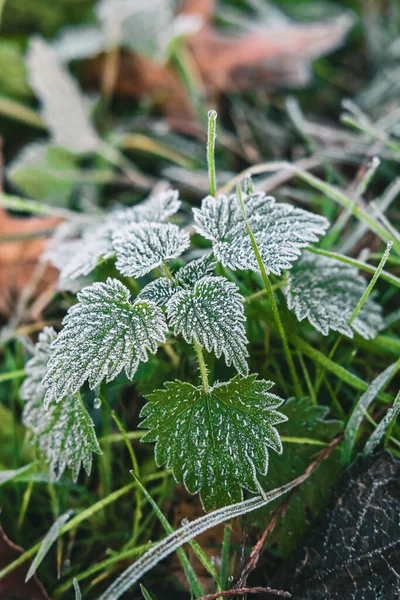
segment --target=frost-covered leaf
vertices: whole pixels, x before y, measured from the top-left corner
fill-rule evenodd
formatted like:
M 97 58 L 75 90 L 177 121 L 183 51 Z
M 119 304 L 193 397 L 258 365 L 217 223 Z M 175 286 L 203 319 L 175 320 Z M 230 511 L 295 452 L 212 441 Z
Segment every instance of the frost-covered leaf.
M 274 198 L 261 193 L 254 193 L 243 197 L 249 225 L 253 233 L 267 273 L 279 275 L 283 269 L 290 269 L 301 254 L 301 248 L 312 242 L 318 241 L 318 237 L 324 234 L 329 225 L 328 221 L 323 217 L 292 206 L 288 204 L 276 203 Z M 204 237 L 212 242 L 215 256 L 224 266 L 234 269 L 250 269 L 258 273 L 259 268 L 236 195 L 215 197 L 209 196 L 204 199 L 200 209 L 193 209 L 196 230 Z
M 93 421 L 81 402 L 79 395 L 75 394 L 64 398 L 56 404 L 53 403 L 46 409 L 42 398 L 28 401 L 23 408 L 22 423 L 32 432 L 34 441 L 49 461 L 51 479 L 59 479 L 67 467 L 71 467 L 73 479 L 76 480 L 82 465 L 88 474 L 90 474 L 93 452 L 102 454 L 95 433 Z
M 60 272 L 60 276 L 61 280 L 72 280 L 77 278 L 86 276 L 96 268 L 100 261 L 104 261 L 115 255 L 115 251 L 112 246 L 111 231 L 109 225 L 105 224 L 98 226 L 90 226 L 84 233 L 81 239 L 77 240 L 69 240 L 59 247 L 59 257 L 62 252 L 66 258 L 70 252 L 70 258 Z
M 151 282 L 144 287 L 140 292 L 138 296 L 141 299 L 154 302 L 157 306 L 165 306 L 170 298 L 181 288 L 175 286 L 172 280 L 165 277 L 160 277 Z
M 204 277 L 211 274 L 216 264 L 207 256 L 191 261 L 177 271 L 174 275 L 174 281 L 165 277 L 161 277 L 151 282 L 144 287 L 139 294 L 140 298 L 152 301 L 160 306 L 164 306 L 172 296 L 183 288 L 187 289 L 193 286 Z
M 399 479 L 400 475 L 400 463 L 387 451 L 374 456 L 359 459 L 345 472 L 327 509 L 302 542 L 269 583 L 274 588 L 287 590 L 294 600 L 398 600 L 400 593 L 400 520 L 398 514 L 400 499 Z M 266 595 L 266 599 L 276 600 L 276 596 Z
M 28 68 L 28 79 L 31 86 L 42 103 L 42 116 L 51 133 L 55 145 L 63 146 L 72 152 L 90 152 L 95 151 L 101 146 L 101 141 L 88 117 L 87 111 L 79 90 L 75 82 L 66 70 L 58 63 L 49 45 L 41 37 L 34 37 L 31 41 L 26 63 Z
M 34 347 L 34 353 L 25 366 L 26 377 L 20 389 L 20 397 L 25 401 L 41 401 L 44 396 L 44 389 L 42 386 L 42 380 L 46 373 L 47 369 L 47 365 L 52 353 L 51 349 L 51 345 L 56 338 L 56 331 L 51 327 L 45 327 L 38 337 L 38 341 Z
M 47 371 L 48 362 L 52 355 L 52 344 L 56 338 L 56 333 L 53 328 L 46 327 L 40 334 L 32 357 L 27 363 L 25 368 L 27 376 L 20 390 L 21 397 L 26 403 L 23 410 L 22 420 L 24 425 L 31 430 L 34 440 L 50 461 L 50 473 L 53 478 L 60 478 L 67 465 L 72 468 L 74 480 L 78 476 L 82 463 L 87 473 L 91 472 L 92 452 L 101 453 L 96 437 L 92 420 L 86 410 L 82 405 L 79 397 L 75 396 L 65 398 L 57 405 L 53 404 L 46 410 L 43 400 L 45 395 L 45 390 L 42 384 L 42 380 Z
M 245 319 L 242 296 L 238 292 L 238 287 L 223 277 L 206 276 L 196 283 L 193 288 L 187 289 L 183 288 L 172 296 L 167 304 L 167 315 L 175 335 L 182 334 L 185 340 L 189 343 L 195 340 L 210 353 L 213 349 L 218 359 L 223 353 L 228 366 L 233 364 L 241 375 L 248 374 L 248 367 L 246 359 L 248 355 L 246 344 L 248 343 L 244 326 Z
M 76 292 L 92 281 L 85 279 L 102 261 L 108 260 L 116 254 L 112 241 L 113 232 L 119 232 L 127 226 L 146 222 L 157 223 L 166 219 L 178 210 L 181 204 L 178 198 L 178 192 L 174 190 L 166 190 L 152 195 L 144 201 L 133 207 L 117 210 L 108 214 L 105 220 L 99 224 L 91 224 L 85 228 L 80 238 L 66 239 L 50 248 L 45 255 L 60 271 L 58 286 L 61 290 Z
M 168 223 L 135 223 L 114 232 L 112 242 L 117 256 L 116 267 L 124 276 L 140 277 L 160 266 L 164 262 L 179 256 L 190 246 L 190 237 L 188 233 L 180 230 L 178 226 Z
M 279 410 L 288 418 L 279 428 L 283 446 L 283 455 L 270 454 L 268 474 L 259 478 L 263 489 L 271 490 L 305 473 L 307 468 L 315 459 L 317 455 L 338 433 L 343 425 L 340 421 L 328 418 L 328 411 L 326 407 L 314 405 L 308 398 L 298 399 L 292 398 L 285 402 Z M 331 453 L 289 499 L 285 515 L 279 519 L 274 529 L 268 536 L 268 545 L 276 550 L 284 557 L 289 555 L 306 532 L 310 523 L 310 519 L 317 516 L 329 500 L 331 491 L 340 472 L 340 453 L 338 450 Z M 251 523 L 256 525 L 260 534 L 265 528 L 265 523 L 271 520 L 276 506 L 272 505 L 252 514 L 249 518 Z
M 133 377 L 140 361 L 147 361 L 149 353 L 154 354 L 157 350 L 157 343 L 165 341 L 166 323 L 162 311 L 155 304 L 138 299 L 131 304 L 129 290 L 118 280 L 109 278 L 103 283 L 96 283 L 82 290 L 78 295 L 78 303 L 70 308 L 63 322 L 64 327 L 53 344 L 53 354 L 48 364 L 48 370 L 42 384 L 46 388 L 45 400 L 47 404 L 74 393 L 88 380 L 92 390 L 105 378 L 108 382 L 115 378 L 123 368 L 129 378 Z
M 366 287 L 365 279 L 359 275 L 356 268 L 330 258 L 306 253 L 294 266 L 289 274 L 288 281 L 287 301 L 289 308 L 294 311 L 299 321 L 307 318 L 312 325 L 324 335 L 328 335 L 329 330 L 334 330 L 348 337 L 353 338 L 353 329 L 366 339 L 372 339 L 383 326 L 382 310 L 379 304 L 370 298 L 366 301 L 361 310 L 350 326 L 349 320 Z
M 275 410 L 282 402 L 281 398 L 269 392 L 274 383 L 256 379 L 256 374 L 244 378 L 237 376 L 227 383 L 217 383 L 206 394 L 202 389 L 180 381 L 166 383 L 164 389 L 156 391 L 148 396 L 149 401 L 142 410 L 141 415 L 144 419 L 140 426 L 149 430 L 141 441 L 156 442 L 155 453 L 157 465 L 165 464 L 172 469 L 176 481 L 183 481 L 187 489 L 192 493 L 200 492 L 205 510 L 241 501 L 243 487 L 255 493 L 260 489 L 256 473 L 266 474 L 268 467 L 268 447 L 281 453 L 281 441 L 275 425 L 286 420 L 284 416 Z
M 210 254 L 201 258 L 193 260 L 182 267 L 176 272 L 175 277 L 181 286 L 192 286 L 204 277 L 213 273 L 215 266 L 215 261 L 210 258 Z
M 81 264 L 81 270 L 87 270 L 87 264 L 93 265 L 94 254 L 88 247 L 84 248 L 81 239 L 70 239 L 62 242 L 48 248 L 42 256 L 42 260 L 48 260 L 60 271 L 57 286 L 58 290 L 76 293 L 86 286 L 93 282 L 91 275 L 78 275 L 74 278 L 70 276 L 70 272 L 79 271 L 78 262 L 84 256 L 84 260 Z M 85 260 L 87 256 L 87 263 Z
M 153 193 L 144 201 L 132 207 L 116 210 L 110 214 L 110 220 L 117 226 L 133 223 L 152 222 L 161 222 L 174 215 L 179 209 L 181 205 L 179 198 L 179 192 L 176 190 L 168 189 L 160 192 Z

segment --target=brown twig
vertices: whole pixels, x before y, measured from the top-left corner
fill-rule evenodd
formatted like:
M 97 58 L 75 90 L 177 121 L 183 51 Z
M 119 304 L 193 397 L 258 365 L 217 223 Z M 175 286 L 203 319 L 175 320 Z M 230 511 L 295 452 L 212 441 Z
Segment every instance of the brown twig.
M 227 597 L 236 595 L 240 595 L 262 593 L 269 593 L 277 596 L 290 598 L 291 594 L 288 592 L 280 590 L 276 590 L 269 587 L 254 587 L 250 588 L 246 588 L 234 589 L 222 591 L 204 596 L 197 600 L 215 600 L 220 597 Z
M 250 554 L 250 558 L 246 566 L 242 569 L 240 577 L 233 589 L 237 594 L 239 589 L 244 589 L 250 574 L 256 567 L 264 547 L 269 535 L 274 529 L 278 521 L 279 517 L 284 515 L 287 509 L 288 504 L 292 496 L 298 488 L 295 489 L 286 498 L 275 510 L 275 512 L 271 520 L 260 538 L 254 546 Z M 333 440 L 322 450 L 318 454 L 316 458 L 309 466 L 306 471 L 306 474 L 309 475 L 328 457 L 336 446 L 342 439 L 343 436 L 339 436 Z

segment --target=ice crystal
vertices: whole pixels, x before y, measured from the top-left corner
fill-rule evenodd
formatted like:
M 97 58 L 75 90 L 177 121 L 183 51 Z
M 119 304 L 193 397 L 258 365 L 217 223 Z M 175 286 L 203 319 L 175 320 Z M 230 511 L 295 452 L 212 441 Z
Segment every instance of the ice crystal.
M 160 266 L 163 262 L 180 256 L 188 247 L 190 243 L 190 238 L 188 233 L 180 230 L 178 226 L 168 223 L 135 223 L 114 232 L 112 242 L 117 256 L 116 267 L 124 276 L 140 277 Z
M 253 233 L 267 273 L 271 272 L 277 275 L 284 269 L 290 269 L 301 254 L 301 248 L 312 242 L 318 241 L 318 236 L 323 236 L 329 224 L 325 218 L 287 204 L 276 203 L 274 198 L 261 193 L 253 193 L 243 198 L 249 225 Z M 215 197 L 209 196 L 204 199 L 200 209 L 193 209 L 196 230 L 204 237 L 212 242 L 215 256 L 224 266 L 234 269 L 250 269 L 258 273 L 259 268 L 236 195 Z
M 181 288 L 176 286 L 172 280 L 165 277 L 160 277 L 151 282 L 144 287 L 139 294 L 138 297 L 144 300 L 152 301 L 159 306 L 165 306 L 170 298 Z
M 156 391 L 148 396 L 149 401 L 142 410 L 141 415 L 144 419 L 140 426 L 149 430 L 141 441 L 156 442 L 155 453 L 157 465 L 165 464 L 172 469 L 176 481 L 183 481 L 190 493 L 200 492 L 203 504 L 206 510 L 240 501 L 243 487 L 253 492 L 260 491 L 256 473 L 266 474 L 268 466 L 268 447 L 280 453 L 283 448 L 275 425 L 286 420 L 285 416 L 275 410 L 284 401 L 269 391 L 274 383 L 257 379 L 255 374 L 245 378 L 235 377 L 227 383 L 217 383 L 206 394 L 202 389 L 180 381 L 166 383 L 164 389 Z
M 26 403 L 23 410 L 22 420 L 25 426 L 31 430 L 33 438 L 50 462 L 50 474 L 52 478 L 60 478 L 67 466 L 72 468 L 74 480 L 78 475 L 82 464 L 87 472 L 90 472 L 93 452 L 101 453 L 95 434 L 93 422 L 77 396 L 65 397 L 58 405 L 52 404 L 46 411 L 43 400 L 45 392 L 41 382 L 47 370 L 48 362 L 52 355 L 52 344 L 56 338 L 56 332 L 51 328 L 45 328 L 39 335 L 39 340 L 35 347 L 33 357 L 26 363 L 26 372 L 27 376 L 20 390 L 21 397 Z
M 167 315 L 175 335 L 182 334 L 185 340 L 190 343 L 195 340 L 210 353 L 213 349 L 218 359 L 223 353 L 228 366 L 232 364 L 243 376 L 249 372 L 246 358 L 248 354 L 246 346 L 247 340 L 244 325 L 245 320 L 242 296 L 238 292 L 238 287 L 223 277 L 206 276 L 189 289 L 182 288 L 167 301 Z
M 350 326 L 349 320 L 357 304 L 366 288 L 366 283 L 363 277 L 359 276 L 356 268 L 333 259 L 307 253 L 297 262 L 289 273 L 287 299 L 289 308 L 294 311 L 299 321 L 307 318 L 312 325 L 324 335 L 328 335 L 329 330 L 334 330 L 348 337 L 353 338 L 353 329 L 363 337 L 367 339 L 372 339 L 383 326 L 383 321 L 381 308 L 371 297 L 366 301 L 361 310 Z
M 129 290 L 118 280 L 109 278 L 103 283 L 96 283 L 82 290 L 78 295 L 78 303 L 70 308 L 63 322 L 64 327 L 53 344 L 53 354 L 48 364 L 48 369 L 42 385 L 46 388 L 45 400 L 47 404 L 74 393 L 88 380 L 91 389 L 99 385 L 104 378 L 109 381 L 115 378 L 124 367 L 128 378 L 133 377 L 139 362 L 147 362 L 149 353 L 154 354 L 157 350 L 157 343 L 165 341 L 166 323 L 162 311 L 153 303 L 139 299 L 131 303 Z
M 95 151 L 99 148 L 101 141 L 88 117 L 87 111 L 79 90 L 75 82 L 69 74 L 57 61 L 49 45 L 41 37 L 34 37 L 31 41 L 27 58 L 28 76 L 29 82 L 35 92 L 42 102 L 42 116 L 51 133 L 54 144 L 65 147 L 72 152 L 90 152 Z

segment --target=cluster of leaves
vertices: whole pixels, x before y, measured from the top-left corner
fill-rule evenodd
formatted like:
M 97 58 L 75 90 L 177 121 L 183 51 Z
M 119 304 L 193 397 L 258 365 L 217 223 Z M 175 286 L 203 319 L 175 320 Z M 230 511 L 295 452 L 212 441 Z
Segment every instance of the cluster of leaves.
M 244 213 L 236 195 L 204 198 L 200 209 L 193 209 L 195 230 L 212 243 L 212 253 L 190 261 L 173 273 L 167 265 L 185 253 L 191 243 L 188 231 L 166 221 L 181 208 L 177 192 L 170 190 L 155 194 L 136 206 L 111 212 L 98 223 L 85 225 L 78 238 L 64 239 L 51 247 L 46 255 L 60 268 L 60 287 L 70 290 L 93 277 L 99 264 L 112 261 L 119 276 L 93 283 L 78 292 L 77 303 L 70 308 L 57 337 L 49 329 L 43 333 L 27 369 L 28 377 L 21 392 L 26 404 L 24 421 L 51 462 L 51 473 L 60 476 L 67 464 L 72 464 L 75 478 L 81 461 L 89 471 L 91 452 L 99 450 L 93 431 L 93 425 L 80 397 L 80 391 L 88 383 L 90 389 L 97 390 L 103 381 L 110 382 L 123 370 L 131 380 L 140 364 L 145 362 L 171 334 L 196 347 L 202 374 L 202 388 L 180 381 L 166 383 L 164 388 L 147 395 L 141 426 L 148 431 L 142 440 L 155 442 L 156 461 L 171 468 L 177 481 L 183 481 L 190 492 L 200 492 L 205 509 L 240 501 L 243 487 L 255 493 L 260 489 L 260 476 L 266 476 L 268 465 L 268 447 L 280 454 L 282 447 L 276 425 L 286 420 L 285 415 L 276 410 L 284 400 L 268 392 L 273 384 L 249 374 L 244 298 L 228 273 L 235 270 L 259 271 L 259 263 L 248 234 L 251 230 L 266 272 L 279 276 L 284 269 L 289 271 L 286 293 L 288 306 L 301 321 L 305 317 L 324 335 L 332 328 L 352 338 L 353 330 L 348 324 L 353 310 L 366 285 L 353 269 L 334 260 L 302 253 L 303 248 L 323 236 L 329 224 L 325 218 L 274 200 L 250 188 L 243 198 Z M 354 330 L 368 339 L 377 333 L 382 321 L 379 306 L 371 299 L 352 324 Z M 209 385 L 202 349 L 235 368 L 238 374 L 228 382 Z M 166 273 L 145 284 L 133 300 L 129 287 L 131 278 L 140 279 L 153 273 L 160 275 L 160 269 Z M 228 270 L 224 276 L 213 273 L 218 262 Z M 76 437 L 81 439 L 82 453 L 72 451 Z

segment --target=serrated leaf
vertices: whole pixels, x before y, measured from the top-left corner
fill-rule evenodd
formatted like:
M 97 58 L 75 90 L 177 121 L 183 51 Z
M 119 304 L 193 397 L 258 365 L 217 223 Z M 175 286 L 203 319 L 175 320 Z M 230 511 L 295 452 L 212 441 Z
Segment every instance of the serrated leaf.
M 60 277 L 61 281 L 68 281 L 87 276 L 90 273 L 96 268 L 100 261 L 105 261 L 115 255 L 115 251 L 112 245 L 111 230 L 108 224 L 90 227 L 84 232 L 82 238 L 78 240 L 70 240 L 63 243 L 59 248 L 59 254 L 64 253 L 65 257 L 70 250 L 70 258 L 63 267 L 60 272 Z
M 160 222 L 164 221 L 175 214 L 179 209 L 181 205 L 179 198 L 179 192 L 176 190 L 169 189 L 159 192 L 153 192 L 147 199 L 135 206 L 115 211 L 110 214 L 110 219 L 117 225 L 125 225 L 131 223 L 154 222 Z
M 174 295 L 177 290 L 181 289 L 180 287 L 176 287 L 171 279 L 164 277 L 160 277 L 151 282 L 144 287 L 139 293 L 138 297 L 144 300 L 152 301 L 159 306 L 165 306 L 170 298 Z
M 174 294 L 167 303 L 167 315 L 175 335 L 182 334 L 185 340 L 190 344 L 194 339 L 209 352 L 213 350 L 218 358 L 223 354 L 228 367 L 232 363 L 241 375 L 248 374 L 248 367 L 246 359 L 248 352 L 246 346 L 248 342 L 244 325 L 245 320 L 242 296 L 238 292 L 238 287 L 223 277 L 206 276 L 196 283 L 193 288 L 186 289 L 184 288 Z
M 190 245 L 190 237 L 188 233 L 180 230 L 178 226 L 168 223 L 141 223 L 139 224 L 132 224 L 114 232 L 112 242 L 117 256 L 116 267 L 124 276 L 140 277 L 161 266 L 163 262 L 179 257 Z
M 102 454 L 96 437 L 93 422 L 86 409 L 82 406 L 79 395 L 73 395 L 63 398 L 58 404 L 52 404 L 46 409 L 44 405 L 43 398 L 29 401 L 25 404 L 22 417 L 23 424 L 32 431 L 34 441 L 49 461 L 50 479 L 55 480 L 60 479 L 66 468 L 71 467 L 73 479 L 76 481 L 82 465 L 89 475 L 91 470 L 93 452 Z
M 30 401 L 37 402 L 43 399 L 45 391 L 42 385 L 42 380 L 46 373 L 47 369 L 47 365 L 52 353 L 51 349 L 51 345 L 56 338 L 56 331 L 51 327 L 45 327 L 38 337 L 38 341 L 34 347 L 34 353 L 25 366 L 26 377 L 20 389 L 20 397 L 26 402 Z
M 274 383 L 257 379 L 255 374 L 242 379 L 238 375 L 227 383 L 217 383 L 206 394 L 202 389 L 180 381 L 166 383 L 164 389 L 156 391 L 148 396 L 149 401 L 142 410 L 141 415 L 144 419 L 139 426 L 150 430 L 143 436 L 142 441 L 156 442 L 155 453 L 157 465 L 165 464 L 172 469 L 176 481 L 183 481 L 189 492 L 194 493 L 199 492 L 206 511 L 216 506 L 223 506 L 242 500 L 242 487 L 256 492 L 260 489 L 256 472 L 266 474 L 268 467 L 268 447 L 281 453 L 281 442 L 275 425 L 285 420 L 284 416 L 275 410 L 283 400 L 269 391 Z
M 173 190 L 167 190 L 152 195 L 144 201 L 133 207 L 126 208 L 109 213 L 104 222 L 98 225 L 90 225 L 85 228 L 80 238 L 65 240 L 48 250 L 45 255 L 60 271 L 58 287 L 62 290 L 75 292 L 82 289 L 85 279 L 98 265 L 102 261 L 108 260 L 115 255 L 112 239 L 113 232 L 132 224 L 163 221 L 177 211 L 181 204 L 178 198 L 178 192 Z M 91 283 L 87 279 L 86 284 Z
M 77 396 L 63 398 L 58 405 L 51 404 L 47 411 L 43 401 L 45 394 L 45 390 L 42 384 L 42 380 L 46 373 L 48 364 L 53 352 L 52 345 L 57 336 L 53 328 L 47 327 L 40 334 L 32 357 L 27 363 L 25 368 L 27 376 L 20 390 L 20 396 L 26 402 L 23 410 L 22 419 L 23 424 L 32 431 L 33 438 L 50 462 L 50 474 L 53 479 L 59 479 L 68 465 L 72 468 L 74 480 L 77 478 L 82 464 L 87 472 L 90 473 L 92 458 L 92 452 L 101 453 L 94 430 L 94 425 L 89 415 Z
M 211 274 L 215 266 L 215 262 L 211 260 L 209 255 L 189 262 L 177 271 L 174 275 L 174 281 L 165 277 L 159 278 L 151 282 L 143 288 L 139 294 L 139 297 L 155 302 L 158 306 L 164 306 L 172 296 L 183 288 L 187 289 L 191 287 L 205 276 Z
M 87 111 L 76 83 L 69 74 L 57 61 L 50 47 L 42 38 L 35 36 L 31 40 L 26 62 L 28 69 L 28 79 L 31 86 L 42 102 L 42 117 L 50 131 L 55 145 L 63 146 L 72 152 L 94 152 L 101 146 L 101 141 L 88 117 Z
M 349 320 L 356 306 L 367 286 L 364 278 L 358 275 L 357 269 L 336 260 L 306 253 L 293 267 L 288 276 L 287 300 L 289 309 L 295 312 L 297 319 L 301 321 L 306 318 L 318 331 L 327 336 L 330 330 L 334 330 L 348 337 L 353 338 L 353 329 L 366 339 L 372 339 L 384 325 L 381 306 L 369 297 L 350 326 Z
M 329 225 L 325 218 L 287 204 L 277 203 L 274 198 L 263 193 L 253 193 L 243 197 L 249 227 L 253 233 L 267 273 L 281 274 L 282 269 L 290 269 L 301 254 L 301 249 L 324 234 Z M 200 209 L 193 209 L 196 231 L 212 242 L 215 256 L 223 265 L 232 269 L 250 269 L 259 273 L 259 268 L 236 195 L 215 197 L 209 196 L 204 199 Z
M 192 260 L 178 270 L 175 277 L 181 286 L 192 286 L 204 277 L 213 273 L 215 266 L 215 261 L 208 255 L 207 255 L 199 259 Z
M 165 341 L 166 323 L 162 311 L 155 304 L 141 300 L 131 303 L 129 290 L 118 280 L 109 278 L 103 283 L 96 283 L 82 290 L 78 295 L 78 303 L 70 308 L 63 322 L 64 327 L 53 344 L 53 354 L 48 364 L 48 370 L 42 383 L 46 390 L 45 402 L 57 401 L 63 397 L 75 393 L 87 379 L 91 389 L 100 384 L 102 380 L 112 381 L 123 368 L 131 380 L 140 361 L 147 361 L 149 353 L 154 354 L 157 350 L 157 343 Z
M 307 397 L 300 400 L 290 398 L 279 410 L 287 417 L 287 421 L 280 426 L 279 431 L 282 438 L 283 452 L 280 456 L 271 453 L 267 477 L 261 477 L 260 482 L 265 490 L 270 490 L 304 473 L 309 465 L 315 460 L 316 456 L 334 437 L 339 431 L 342 425 L 340 421 L 327 419 L 328 409 L 322 406 L 315 406 Z M 298 489 L 289 500 L 285 515 L 280 518 L 268 538 L 268 546 L 277 548 L 282 557 L 288 556 L 307 530 L 310 523 L 310 517 L 315 517 L 325 506 L 329 498 L 331 490 L 340 472 L 340 452 L 334 451 Z M 252 523 L 257 525 L 261 533 L 265 529 L 265 525 L 272 516 L 275 507 L 272 505 L 264 510 L 258 511 L 250 517 Z

